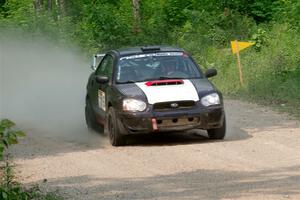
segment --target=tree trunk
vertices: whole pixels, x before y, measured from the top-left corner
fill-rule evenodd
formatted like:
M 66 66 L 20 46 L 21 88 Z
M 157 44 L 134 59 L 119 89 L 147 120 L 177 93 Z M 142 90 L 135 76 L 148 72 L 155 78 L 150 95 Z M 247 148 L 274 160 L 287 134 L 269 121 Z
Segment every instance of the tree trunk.
M 55 0 L 55 5 L 57 10 L 58 10 L 57 15 L 57 19 L 59 22 L 60 18 L 60 8 L 58 0 Z
M 132 0 L 133 8 L 134 21 L 134 25 L 133 32 L 137 34 L 140 32 L 141 32 L 140 25 L 140 19 L 141 21 L 140 12 L 140 1 L 142 0 Z
M 64 17 L 66 14 L 66 6 L 65 2 L 66 4 L 65 0 L 59 0 L 59 5 L 60 9 L 61 17 Z
M 36 11 L 40 10 L 42 4 L 41 0 L 33 0 L 34 7 Z
M 52 9 L 52 0 L 48 0 L 48 4 L 47 7 L 48 5 L 48 10 L 51 11 Z

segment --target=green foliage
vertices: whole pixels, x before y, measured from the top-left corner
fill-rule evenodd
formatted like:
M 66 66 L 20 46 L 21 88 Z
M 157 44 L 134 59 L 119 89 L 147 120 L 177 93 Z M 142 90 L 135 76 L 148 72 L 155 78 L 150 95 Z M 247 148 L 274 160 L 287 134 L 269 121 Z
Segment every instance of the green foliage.
M 24 132 L 15 129 L 15 123 L 7 119 L 4 119 L 0 121 L 0 157 L 2 162 L 0 164 L 4 164 L 4 166 L 0 165 L 0 199 L 7 200 L 27 200 L 31 199 L 36 200 L 58 200 L 63 199 L 53 193 L 44 194 L 37 186 L 27 190 L 22 187 L 19 183 L 15 181 L 14 171 L 13 170 L 13 166 L 11 163 L 11 159 L 9 154 L 7 154 L 3 157 L 4 150 L 8 148 L 12 145 L 18 142 L 17 138 L 20 137 L 25 136 Z
M 226 46 L 231 39 L 249 38 L 253 35 L 253 39 L 261 42 L 261 32 L 256 31 L 256 23 L 279 20 L 297 25 L 300 20 L 300 3 L 296 0 L 264 0 L 260 1 L 248 0 L 205 0 L 201 1 L 193 0 L 146 0 L 140 1 L 140 8 L 141 20 L 140 29 L 142 30 L 135 34 L 134 27 L 134 22 L 132 2 L 127 0 L 110 1 L 106 0 L 93 1 L 83 0 L 65 1 L 66 5 L 66 12 L 65 16 L 61 16 L 61 7 L 56 3 L 52 3 L 51 10 L 48 6 L 47 1 L 41 0 L 42 6 L 38 9 L 34 8 L 33 0 L 26 0 L 22 1 L 14 0 L 6 0 L 2 7 L 0 15 L 0 26 L 7 28 L 21 29 L 32 32 L 34 37 L 41 36 L 51 39 L 56 40 L 60 43 L 75 42 L 81 46 L 86 51 L 91 52 L 118 47 L 146 44 L 163 43 L 171 43 L 180 44 L 184 43 L 185 38 L 189 41 L 196 38 L 207 45 Z M 182 41 L 178 43 L 178 38 Z M 285 16 L 280 18 L 276 16 Z
M 141 1 L 141 15 L 143 16 L 143 20 L 141 22 L 141 26 L 142 32 L 137 36 L 136 37 L 137 39 L 134 45 L 141 45 L 162 44 L 166 44 L 169 42 L 170 38 L 170 27 L 166 25 L 167 23 L 166 18 L 164 12 L 164 5 L 162 1 L 160 0 L 154 0 L 150 1 L 145 0 L 147 1 Z
M 208 46 L 223 46 L 227 45 L 230 40 L 235 39 L 244 38 L 248 38 L 252 33 L 255 28 L 255 22 L 250 18 L 242 16 L 240 14 L 233 11 L 227 10 L 223 12 L 211 12 L 213 13 L 206 12 L 194 11 L 186 10 L 187 15 L 188 19 L 180 31 L 181 43 L 183 46 L 188 42 L 195 42 L 195 40 L 201 40 L 200 44 L 203 43 Z M 198 47 L 203 49 L 203 44 Z
M 108 49 L 127 46 L 157 44 L 164 44 L 177 45 L 188 50 L 204 68 L 214 67 L 218 69 L 219 75 L 213 80 L 221 90 L 229 94 L 243 96 L 256 100 L 261 99 L 271 102 L 284 102 L 283 104 L 298 105 L 299 99 L 299 48 L 300 42 L 298 34 L 300 25 L 300 0 L 294 0 L 197 0 L 140 0 L 140 22 L 136 22 L 133 15 L 133 6 L 132 1 L 124 0 L 111 1 L 107 0 L 92 1 L 88 0 L 80 0 L 66 1 L 65 15 L 62 15 L 62 9 L 55 0 L 50 10 L 46 0 L 41 0 L 42 6 L 38 10 L 34 6 L 32 0 L 3 0 L 0 4 L 0 28 L 25 31 L 29 32 L 33 38 L 39 36 L 54 40 L 63 45 L 74 43 L 80 46 L 86 54 L 90 54 Z M 245 79 L 245 88 L 240 87 L 236 65 L 236 58 L 230 53 L 229 44 L 234 38 L 243 41 L 255 41 L 255 46 L 242 52 L 241 56 Z M 135 31 L 137 24 L 139 30 Z
M 21 188 L 20 187 L 8 188 L 0 187 L 0 195 L 1 199 L 6 200 L 14 199 L 25 200 L 29 199 L 29 195 L 26 194 L 28 193 L 23 192 Z
M 249 9 L 248 13 L 258 22 L 270 21 L 272 17 L 272 12 L 274 8 L 273 2 L 275 1 L 271 0 L 264 0 L 262 1 L 254 1 L 251 3 L 250 4 L 248 8 Z
M 256 32 L 257 33 L 254 33 L 251 37 L 251 39 L 254 43 L 255 41 L 255 49 L 258 51 L 260 51 L 262 47 L 266 45 L 266 42 L 270 39 L 267 36 L 267 31 L 264 31 L 266 30 L 262 28 L 258 28 Z
M 94 46 L 103 49 L 116 47 L 119 45 L 126 45 L 126 40 L 127 42 L 132 29 L 132 24 L 129 22 L 123 19 L 123 16 L 126 20 L 126 17 L 121 15 L 119 8 L 112 5 L 108 3 L 104 4 L 100 2 L 101 3 L 96 3 L 92 5 L 89 5 L 85 8 L 90 11 L 85 13 L 88 14 L 83 16 L 83 22 L 79 26 L 79 31 L 83 26 L 85 30 L 91 32 L 93 40 Z
M 171 26 L 180 26 L 184 24 L 187 18 L 187 17 L 184 12 L 185 9 L 189 9 L 189 8 L 191 5 L 191 1 L 189 0 L 184 0 L 186 1 L 180 0 L 166 0 L 165 2 L 164 11 L 166 19 L 166 22 Z
M 300 42 L 300 37 L 296 30 L 290 29 L 290 25 L 285 24 L 275 26 L 267 32 L 262 32 L 263 36 L 257 38 L 264 37 L 263 42 L 260 43 L 260 51 L 255 51 L 255 48 L 245 50 L 241 52 L 241 57 L 245 86 L 246 87 L 241 87 L 238 74 L 236 56 L 232 55 L 230 49 L 212 47 L 205 50 L 205 57 L 198 61 L 204 65 L 204 68 L 213 67 L 218 68 L 219 76 L 213 79 L 213 80 L 224 93 L 244 98 L 248 100 L 253 100 L 275 106 L 281 110 L 286 110 L 300 117 L 300 103 L 300 81 L 299 77 L 300 73 L 300 58 L 299 56 L 300 50 L 299 46 Z M 259 28 L 257 33 L 261 32 Z
M 284 23 L 286 22 L 294 26 L 291 28 L 295 28 L 299 29 L 300 25 L 300 1 L 298 0 L 279 0 L 274 3 L 276 6 L 274 10 L 274 20 L 276 20 L 278 22 Z
M 25 136 L 25 133 L 19 130 L 14 129 L 15 124 L 11 121 L 7 119 L 4 119 L 0 121 L 0 160 L 4 159 L 3 158 L 3 154 L 5 149 L 7 149 L 10 145 L 17 144 L 18 142 L 17 138 L 20 137 Z
M 13 184 L 15 185 L 10 185 L 10 187 L 0 186 L 0 199 L 3 200 L 62 200 L 63 198 L 54 193 L 48 193 L 44 194 L 37 186 L 29 189 L 28 190 L 24 189 L 21 185 L 17 184 Z
M 17 1 L 19 0 L 9 0 L 11 1 L 6 1 L 6 3 L 2 6 L 2 10 L 0 15 L 0 28 L 2 27 L 1 26 L 10 27 L 17 27 L 25 30 L 29 30 L 34 27 L 31 26 L 34 18 L 34 10 L 33 5 L 31 0 Z

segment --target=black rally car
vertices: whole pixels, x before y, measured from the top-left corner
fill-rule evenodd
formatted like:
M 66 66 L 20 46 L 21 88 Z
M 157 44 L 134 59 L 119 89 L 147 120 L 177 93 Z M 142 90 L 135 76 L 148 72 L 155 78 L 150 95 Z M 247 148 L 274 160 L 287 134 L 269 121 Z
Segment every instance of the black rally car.
M 107 52 L 94 72 L 90 75 L 87 86 L 86 104 L 85 111 L 86 121 L 88 128 L 96 129 L 103 125 L 109 136 L 111 144 L 115 146 L 124 145 L 126 141 L 126 135 L 156 132 L 175 131 L 179 131 L 193 129 L 206 129 L 210 139 L 221 139 L 225 138 L 226 126 L 222 95 L 216 88 L 207 78 L 214 76 L 218 73 L 215 69 L 210 69 L 203 73 L 199 67 L 191 57 L 183 50 L 178 48 L 162 46 L 153 46 L 149 47 L 139 47 L 124 49 L 114 50 Z

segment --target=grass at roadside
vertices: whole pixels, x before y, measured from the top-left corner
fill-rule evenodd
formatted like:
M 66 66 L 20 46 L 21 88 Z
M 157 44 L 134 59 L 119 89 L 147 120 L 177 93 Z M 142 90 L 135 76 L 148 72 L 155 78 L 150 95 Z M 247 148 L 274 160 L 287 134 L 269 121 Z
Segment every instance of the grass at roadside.
M 215 84 L 225 95 L 270 106 L 279 111 L 287 112 L 300 119 L 300 47 L 300 36 L 296 30 L 292 30 L 286 25 L 282 24 L 274 27 L 271 31 L 265 32 L 258 37 L 260 37 L 255 46 L 241 52 L 241 59 L 244 81 L 244 87 L 241 86 L 239 80 L 239 73 L 237 67 L 237 60 L 236 56 L 232 54 L 230 49 L 211 47 L 195 50 L 192 52 L 203 68 L 209 68 L 213 67 L 217 69 L 219 75 L 212 79 Z
M 19 184 L 15 184 L 8 187 L 0 186 L 0 199 L 7 200 L 60 200 L 64 199 L 60 197 L 56 194 L 52 192 L 53 193 L 46 193 L 46 194 L 41 191 L 38 186 L 29 189 L 25 189 Z
M 19 183 L 18 184 L 17 179 L 14 174 L 14 167 L 12 163 L 12 158 L 7 151 L 13 145 L 18 143 L 18 138 L 26 135 L 15 127 L 15 123 L 7 119 L 2 119 L 4 120 L 0 120 L 0 200 L 58 200 L 63 199 L 54 193 L 45 193 L 40 190 L 38 186 L 32 187 L 27 189 Z
M 254 96 L 245 94 L 226 95 L 226 94 L 224 95 L 228 97 L 228 98 L 237 99 L 248 102 L 255 103 L 261 105 L 266 106 L 277 112 L 282 113 L 286 113 L 299 120 L 300 120 L 300 109 L 299 111 L 300 106 L 300 102 L 294 101 L 281 102 L 275 101 L 272 99 L 267 99 Z

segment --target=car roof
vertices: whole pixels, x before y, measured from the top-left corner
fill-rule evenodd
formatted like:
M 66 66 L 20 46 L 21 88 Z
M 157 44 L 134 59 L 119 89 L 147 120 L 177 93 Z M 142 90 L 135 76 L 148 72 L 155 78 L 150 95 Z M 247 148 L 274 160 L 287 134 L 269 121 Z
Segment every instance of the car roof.
M 133 47 L 125 48 L 114 50 L 114 52 L 118 54 L 118 55 L 122 57 L 123 56 L 133 55 L 146 53 L 169 52 L 183 52 L 184 50 L 180 48 L 169 46 L 142 46 L 138 47 Z

